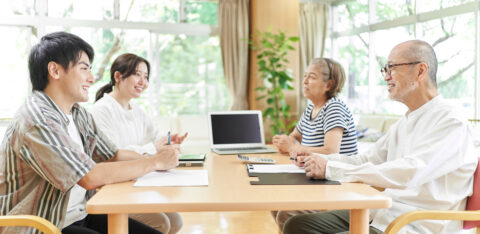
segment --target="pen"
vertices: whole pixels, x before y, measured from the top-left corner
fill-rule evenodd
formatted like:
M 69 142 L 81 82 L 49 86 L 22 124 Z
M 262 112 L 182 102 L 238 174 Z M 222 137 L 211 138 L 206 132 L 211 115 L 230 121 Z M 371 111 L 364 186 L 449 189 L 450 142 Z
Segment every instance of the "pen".
M 171 143 L 171 136 L 170 131 L 168 131 L 167 138 L 168 142 L 167 143 L 169 146 Z
M 290 157 L 290 160 L 295 161 L 295 163 L 297 163 L 297 159 L 293 157 Z M 304 166 L 305 164 L 305 162 L 300 162 L 300 164 Z

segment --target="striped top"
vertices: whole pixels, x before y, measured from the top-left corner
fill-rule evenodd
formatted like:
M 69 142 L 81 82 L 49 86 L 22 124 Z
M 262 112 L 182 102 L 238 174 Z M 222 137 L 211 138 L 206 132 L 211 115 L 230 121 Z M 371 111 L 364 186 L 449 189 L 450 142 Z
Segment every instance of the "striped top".
M 296 128 L 302 136 L 302 140 L 301 144 L 306 146 L 319 147 L 324 146 L 324 140 L 325 134 L 333 128 L 340 127 L 344 129 L 340 149 L 340 154 L 357 154 L 358 152 L 356 133 L 353 117 L 349 109 L 344 102 L 337 98 L 333 97 L 327 101 L 315 118 L 313 120 L 311 116 L 314 105 L 310 103 L 302 115 L 296 126 Z
M 79 146 L 70 138 L 67 128 L 69 121 L 67 116 L 61 110 L 44 92 L 35 91 L 27 99 L 16 114 L 6 131 L 1 147 L 0 156 L 0 215 L 14 215 L 27 214 L 39 216 L 48 220 L 61 229 L 65 219 L 70 190 L 84 175 L 88 173 L 97 162 L 105 161 L 113 157 L 117 149 L 110 141 L 98 132 L 91 116 L 85 109 L 76 104 L 72 107 L 72 116 L 80 134 L 83 145 Z M 38 233 L 35 229 L 24 227 L 4 227 L 0 232 L 11 233 Z M 87 199 L 93 195 L 93 191 L 88 191 L 86 197 Z

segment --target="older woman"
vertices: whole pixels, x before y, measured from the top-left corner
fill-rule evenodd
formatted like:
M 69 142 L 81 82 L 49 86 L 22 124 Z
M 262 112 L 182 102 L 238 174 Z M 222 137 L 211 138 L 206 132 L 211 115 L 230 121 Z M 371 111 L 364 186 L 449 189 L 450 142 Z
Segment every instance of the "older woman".
M 340 153 L 341 154 L 356 154 L 358 150 L 357 146 L 355 126 L 351 112 L 344 102 L 336 97 L 343 87 L 345 80 L 345 75 L 343 69 L 339 63 L 327 58 L 315 58 L 310 64 L 304 76 L 304 86 L 303 88 L 304 96 L 311 101 L 301 117 L 296 127 L 289 136 L 285 135 L 274 135 L 272 142 L 282 153 L 297 152 L 306 152 L 326 154 Z M 302 144 L 296 144 L 297 141 Z
M 343 69 L 339 63 L 327 58 L 317 58 L 312 61 L 307 70 L 304 77 L 304 86 L 303 90 L 304 94 L 311 102 L 302 115 L 296 127 L 290 135 L 277 135 L 273 137 L 273 143 L 282 153 L 297 152 L 308 152 L 326 154 L 340 153 L 341 154 L 356 154 L 358 150 L 357 148 L 356 133 L 353 118 L 349 109 L 343 101 L 336 97 L 341 90 L 345 81 L 345 75 Z M 313 210 L 307 210 L 293 211 L 272 211 L 272 215 L 282 231 L 285 222 L 291 217 L 298 214 L 304 214 L 317 212 Z M 296 141 L 301 142 L 301 144 L 296 144 Z

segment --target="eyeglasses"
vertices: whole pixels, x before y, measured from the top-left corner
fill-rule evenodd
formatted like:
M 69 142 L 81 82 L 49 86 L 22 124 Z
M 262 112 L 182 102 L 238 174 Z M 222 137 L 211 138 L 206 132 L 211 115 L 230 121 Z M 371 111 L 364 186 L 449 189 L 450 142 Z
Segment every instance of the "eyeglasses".
M 398 66 L 409 65 L 413 65 L 421 63 L 421 61 L 418 61 L 414 62 L 405 63 L 393 64 L 386 64 L 382 69 L 381 67 L 381 72 L 383 76 L 384 77 L 385 77 L 387 73 L 391 76 L 391 68 Z

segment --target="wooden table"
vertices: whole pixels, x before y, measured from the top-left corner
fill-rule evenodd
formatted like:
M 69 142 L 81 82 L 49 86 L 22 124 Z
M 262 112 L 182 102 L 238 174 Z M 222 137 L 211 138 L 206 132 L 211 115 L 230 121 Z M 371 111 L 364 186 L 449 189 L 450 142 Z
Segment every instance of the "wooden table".
M 368 233 L 369 221 L 369 213 L 368 209 L 387 208 L 391 207 L 391 198 L 385 196 L 378 191 L 365 184 L 357 183 L 344 183 L 340 185 L 250 185 L 249 181 L 256 179 L 248 177 L 245 165 L 233 155 L 218 155 L 212 152 L 207 148 L 185 149 L 183 153 L 207 153 L 207 158 L 204 167 L 193 167 L 184 169 L 208 169 L 209 185 L 201 187 L 133 187 L 133 181 L 115 184 L 107 185 L 100 189 L 87 203 L 87 212 L 91 214 L 108 214 L 108 229 L 110 234 L 128 234 L 128 213 L 182 212 L 221 211 L 287 210 L 338 209 L 346 209 L 351 211 L 350 226 L 351 233 Z M 290 163 L 288 156 L 276 154 L 268 155 L 251 155 L 277 159 L 277 163 Z

